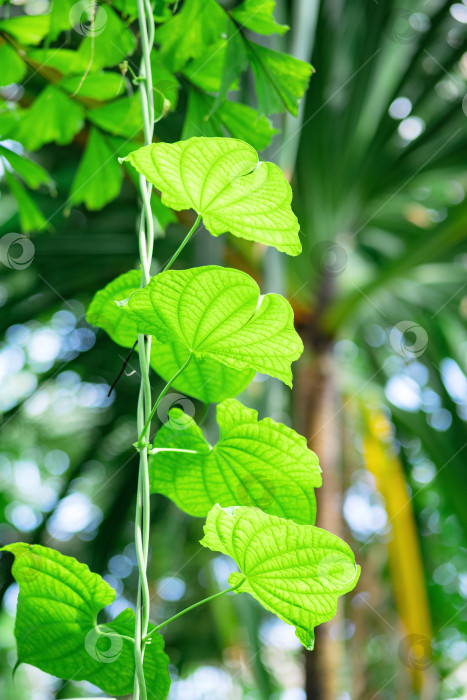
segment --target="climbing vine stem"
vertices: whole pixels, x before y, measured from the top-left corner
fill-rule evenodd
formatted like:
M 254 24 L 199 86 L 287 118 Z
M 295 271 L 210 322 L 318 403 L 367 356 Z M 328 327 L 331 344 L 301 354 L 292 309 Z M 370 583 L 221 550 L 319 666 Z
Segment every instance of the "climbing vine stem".
M 134 700 L 148 700 L 143 667 L 144 647 L 144 638 L 147 633 L 149 621 L 150 599 L 147 575 L 150 521 L 150 501 L 148 459 L 148 448 L 145 444 L 139 451 L 139 465 L 135 520 L 135 544 L 139 573 L 135 625 L 135 671 Z M 145 145 L 152 143 L 154 126 L 154 107 L 151 62 L 151 52 L 154 40 L 154 22 L 150 0 L 137 0 L 139 30 L 141 39 L 142 55 L 140 70 L 139 92 L 142 110 Z M 142 205 L 138 234 L 140 259 L 142 271 L 141 287 L 145 286 L 150 280 L 150 270 L 154 244 L 154 222 L 151 207 L 151 194 L 152 186 L 141 174 L 139 182 Z M 149 364 L 151 349 L 151 337 L 145 342 L 144 334 L 138 336 L 140 371 L 140 387 L 137 412 L 137 427 L 138 435 L 144 434 L 150 429 L 151 415 L 151 391 L 149 375 Z

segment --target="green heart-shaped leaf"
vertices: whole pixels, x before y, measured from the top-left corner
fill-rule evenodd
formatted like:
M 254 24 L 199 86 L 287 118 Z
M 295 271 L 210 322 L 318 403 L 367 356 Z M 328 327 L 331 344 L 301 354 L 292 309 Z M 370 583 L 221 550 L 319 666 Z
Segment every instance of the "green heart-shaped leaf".
M 256 411 L 245 407 L 238 401 L 230 398 L 217 406 L 217 419 L 220 430 L 220 440 L 212 449 L 196 423 L 180 409 L 173 409 L 166 424 L 158 431 L 154 444 L 155 453 L 150 456 L 150 475 L 151 491 L 161 493 L 172 499 L 181 509 L 193 516 L 206 516 L 211 507 L 217 503 L 224 507 L 236 505 L 254 505 L 268 513 L 288 518 L 300 523 L 314 524 L 316 512 L 316 502 L 313 489 L 321 485 L 321 474 L 317 457 L 307 446 L 306 440 L 290 428 L 269 418 L 258 421 Z M 165 450 L 189 450 L 192 452 L 167 451 Z
M 302 343 L 293 326 L 293 310 L 285 298 L 276 294 L 268 294 L 260 299 L 260 290 L 255 281 L 247 274 L 236 270 L 214 266 L 208 266 L 179 271 L 167 271 L 155 276 L 145 288 L 132 294 L 124 309 L 135 323 L 139 333 L 153 335 L 162 343 L 181 342 L 195 358 L 209 357 L 230 367 L 241 370 L 252 369 L 273 376 L 292 386 L 291 362 L 298 359 L 303 349 Z
M 214 237 L 230 231 L 233 235 L 272 246 L 291 255 L 298 255 L 301 251 L 298 221 L 291 208 L 292 191 L 280 168 L 274 164 L 266 162 L 260 163 L 255 149 L 241 140 L 215 137 L 195 137 L 172 144 L 160 143 L 148 145 L 133 152 L 126 158 L 132 165 L 161 191 L 163 204 L 176 210 L 192 208 L 202 216 L 205 227 Z
M 198 399 L 206 403 L 217 402 L 241 393 L 254 377 L 254 369 L 239 370 L 229 367 L 210 357 L 193 357 L 188 365 L 173 384 L 173 389 Z M 140 289 L 141 273 L 135 269 L 119 276 L 104 288 L 96 293 L 88 309 L 86 317 L 88 322 L 105 330 L 114 341 L 124 347 L 132 347 L 138 336 L 137 325 L 117 303 L 126 300 L 134 292 Z M 169 381 L 183 365 L 188 357 L 189 351 L 183 343 L 176 341 L 169 343 L 162 343 L 153 338 L 151 349 L 151 366 L 165 381 Z
M 349 546 L 333 534 L 311 525 L 301 525 L 289 520 L 266 514 L 257 508 L 241 507 L 225 510 L 216 504 L 209 513 L 204 530 L 205 535 L 201 542 L 203 546 L 230 556 L 235 560 L 240 570 L 229 575 L 229 583 L 240 592 L 248 592 L 266 608 L 287 623 L 295 626 L 297 636 L 306 648 L 312 649 L 314 642 L 314 627 L 332 618 L 336 613 L 338 597 L 354 588 L 358 580 L 360 569 L 355 563 L 354 556 Z
M 135 613 L 129 609 L 124 610 L 111 622 L 97 625 L 97 615 L 101 609 L 114 601 L 116 593 L 99 575 L 92 573 L 86 565 L 55 550 L 37 545 L 15 543 L 2 548 L 14 554 L 13 574 L 20 587 L 15 627 L 19 663 L 30 663 L 45 672 L 63 679 L 87 680 L 111 695 L 126 695 L 133 691 L 135 666 L 133 642 L 118 635 L 134 637 Z M 153 634 L 144 654 L 144 669 L 147 685 L 158 700 L 165 698 L 169 689 L 168 658 L 164 652 L 164 640 L 159 634 Z

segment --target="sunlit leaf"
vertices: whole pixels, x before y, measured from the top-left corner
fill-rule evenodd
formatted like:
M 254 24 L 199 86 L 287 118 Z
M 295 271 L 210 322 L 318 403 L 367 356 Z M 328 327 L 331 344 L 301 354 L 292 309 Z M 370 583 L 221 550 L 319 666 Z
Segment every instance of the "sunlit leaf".
M 19 663 L 30 663 L 45 672 L 63 679 L 87 680 L 111 695 L 125 695 L 132 692 L 134 681 L 134 647 L 131 641 L 117 637 L 106 637 L 102 632 L 134 637 L 135 613 L 129 609 L 124 610 L 111 622 L 97 626 L 97 614 L 115 600 L 116 592 L 99 575 L 92 573 L 86 565 L 55 550 L 37 545 L 14 543 L 2 549 L 14 554 L 13 575 L 20 586 L 15 627 Z M 169 689 L 168 658 L 163 650 L 164 644 L 162 636 L 154 633 L 144 655 L 144 669 L 147 683 L 156 698 L 165 698 Z
M 256 506 L 268 513 L 288 518 L 300 523 L 314 524 L 316 509 L 314 488 L 321 486 L 321 474 L 317 457 L 307 446 L 306 440 L 290 428 L 269 418 L 258 421 L 257 412 L 245 407 L 238 401 L 231 399 L 217 405 L 217 420 L 220 431 L 220 438 L 216 445 L 211 447 L 194 421 L 179 408 L 174 408 L 165 424 L 158 432 L 153 446 L 156 452 L 150 457 L 150 474 L 151 490 L 170 497 L 183 511 L 195 516 L 206 516 L 211 507 L 218 502 L 221 506 L 246 505 Z M 164 451 L 171 450 L 188 450 L 189 452 Z
M 266 514 L 257 508 L 243 507 L 225 510 L 216 504 L 208 514 L 201 545 L 232 557 L 241 571 L 230 574 L 229 580 L 230 586 L 237 586 L 237 592 L 248 592 L 268 610 L 296 628 L 297 637 L 306 648 L 312 649 L 314 644 L 314 627 L 332 618 L 336 613 L 338 597 L 354 588 L 359 578 L 359 568 L 355 563 L 354 556 L 349 546 L 333 534 L 310 525 L 301 525 L 289 520 Z
M 194 137 L 174 144 L 159 143 L 146 146 L 130 154 L 126 159 L 162 192 L 162 203 L 176 210 L 192 208 L 202 215 L 204 224 L 211 234 L 217 236 L 228 231 L 237 236 L 272 246 L 291 255 L 298 255 L 301 250 L 298 222 L 291 208 L 292 191 L 281 170 L 275 164 L 267 162 L 260 163 L 255 149 L 243 141 L 234 139 Z
M 209 357 L 235 369 L 253 369 L 278 378 L 290 386 L 292 382 L 291 363 L 299 357 L 303 349 L 302 343 L 293 326 L 293 310 L 285 298 L 276 294 L 268 294 L 260 298 L 260 291 L 255 281 L 245 273 L 226 268 L 208 266 L 179 271 L 166 271 L 155 276 L 145 288 L 132 294 L 123 309 L 136 324 L 139 333 L 152 335 L 162 343 L 180 342 L 197 358 Z
M 172 385 L 175 390 L 207 403 L 220 401 L 240 394 L 252 380 L 255 374 L 254 370 L 239 370 L 229 367 L 210 357 L 193 357 L 183 372 Z M 130 348 L 136 342 L 138 333 L 136 324 L 116 302 L 123 302 L 134 292 L 140 289 L 141 273 L 135 269 L 120 276 L 111 282 L 103 289 L 97 292 L 88 309 L 86 317 L 88 322 L 105 330 L 110 337 L 118 344 Z M 153 337 L 151 349 L 151 366 L 165 381 L 169 381 L 185 363 L 189 353 L 186 345 L 179 341 L 168 343 L 160 343 Z

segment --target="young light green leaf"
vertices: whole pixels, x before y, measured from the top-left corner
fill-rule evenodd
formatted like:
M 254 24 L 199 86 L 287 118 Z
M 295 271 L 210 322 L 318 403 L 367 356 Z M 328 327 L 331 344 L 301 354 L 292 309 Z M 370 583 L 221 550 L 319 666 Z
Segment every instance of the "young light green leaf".
M 92 573 L 86 565 L 55 550 L 37 545 L 15 543 L 2 548 L 14 554 L 13 574 L 20 587 L 15 627 L 19 663 L 30 663 L 45 672 L 63 679 L 87 680 L 111 695 L 125 695 L 132 692 L 134 680 L 134 650 L 132 642 L 119 636 L 108 637 L 102 632 L 134 637 L 135 614 L 127 608 L 111 622 L 97 626 L 97 616 L 101 609 L 114 601 L 116 593 L 99 575 Z M 160 635 L 154 633 L 144 655 L 144 668 L 147 684 L 157 698 L 164 699 L 169 689 L 168 658 L 163 650 L 164 642 Z
M 249 505 L 258 507 L 267 513 L 291 519 L 299 523 L 314 524 L 316 512 L 316 502 L 313 489 L 321 485 L 321 474 L 317 457 L 307 446 L 306 440 L 290 428 L 269 418 L 257 421 L 257 412 L 246 407 L 233 398 L 217 405 L 217 420 L 220 430 L 220 441 L 211 449 L 196 423 L 179 408 L 174 408 L 165 424 L 158 432 L 153 446 L 156 452 L 150 457 L 150 480 L 152 492 L 162 493 L 173 500 L 179 508 L 194 516 L 203 517 L 217 503 L 222 506 Z M 189 452 L 168 451 L 164 450 L 189 450 Z
M 217 402 L 240 394 L 251 381 L 255 373 L 252 369 L 238 370 L 228 367 L 216 360 L 209 357 L 193 357 L 188 365 L 173 384 L 173 389 L 198 399 L 206 403 Z M 138 332 L 136 322 L 131 319 L 117 303 L 126 300 L 134 292 L 140 289 L 141 273 L 135 269 L 119 276 L 96 294 L 89 307 L 86 317 L 88 322 L 105 330 L 114 341 L 124 347 L 132 347 L 137 338 Z M 186 362 L 190 350 L 181 342 L 161 343 L 152 338 L 150 365 L 165 381 L 169 381 Z
M 181 342 L 196 358 L 209 357 L 230 367 L 242 370 L 251 369 L 274 376 L 290 386 L 292 382 L 291 363 L 302 354 L 303 345 L 293 326 L 293 310 L 285 298 L 276 294 L 268 294 L 260 299 L 260 290 L 255 281 L 245 273 L 236 270 L 214 266 L 208 266 L 179 271 L 166 271 L 155 276 L 145 288 L 132 294 L 124 309 L 137 326 L 138 332 L 155 336 L 161 343 Z
M 297 116 L 299 101 L 307 88 L 310 77 L 313 70 L 311 65 L 288 54 L 272 50 L 247 40 L 247 47 L 250 64 L 254 73 L 259 112 L 268 115 L 283 112 L 286 108 L 293 116 Z
M 278 24 L 273 17 L 275 6 L 275 0 L 245 0 L 239 6 L 230 11 L 231 16 L 243 27 L 260 34 L 265 35 L 269 35 L 275 33 L 283 34 L 290 28 L 286 25 Z
M 123 178 L 123 174 L 114 155 L 114 152 L 104 137 L 98 129 L 91 128 L 85 151 L 79 165 L 70 193 L 70 204 L 77 204 L 83 202 L 89 210 L 98 210 L 116 197 L 120 190 Z
M 0 47 L 0 64 L 2 68 L 0 75 L 0 86 L 4 86 L 21 82 L 26 72 L 26 65 L 15 50 L 9 43 L 5 42 Z
M 113 280 L 104 288 L 96 293 L 86 313 L 87 322 L 106 331 L 113 341 L 124 347 L 132 347 L 137 339 L 138 330 L 135 323 L 122 309 L 117 302 L 122 302 L 141 286 L 141 271 L 131 270 Z
M 314 627 L 332 618 L 336 613 L 338 597 L 354 588 L 359 578 L 360 567 L 356 566 L 354 556 L 349 546 L 333 534 L 311 525 L 301 525 L 289 520 L 266 514 L 257 508 L 243 507 L 225 510 L 216 504 L 208 515 L 201 544 L 209 549 L 223 553 L 233 558 L 241 571 L 230 574 L 229 580 L 230 586 L 238 586 L 237 592 L 248 592 L 266 608 L 288 624 L 295 626 L 297 636 L 306 649 L 312 649 L 314 644 Z
M 273 163 L 260 163 L 255 149 L 246 143 L 235 139 L 196 137 L 172 144 L 159 143 L 146 146 L 130 154 L 126 159 L 162 192 L 162 203 L 176 210 L 192 208 L 203 217 L 204 224 L 210 233 L 215 236 L 230 231 L 233 235 L 272 246 L 291 255 L 298 255 L 301 251 L 298 222 L 291 208 L 292 191 L 281 170 Z
M 50 84 L 40 94 L 29 109 L 25 111 L 18 125 L 15 138 L 29 150 L 36 150 L 46 143 L 55 142 L 61 145 L 68 144 L 82 127 L 84 122 L 83 117 L 83 109 L 69 98 L 60 90 Z

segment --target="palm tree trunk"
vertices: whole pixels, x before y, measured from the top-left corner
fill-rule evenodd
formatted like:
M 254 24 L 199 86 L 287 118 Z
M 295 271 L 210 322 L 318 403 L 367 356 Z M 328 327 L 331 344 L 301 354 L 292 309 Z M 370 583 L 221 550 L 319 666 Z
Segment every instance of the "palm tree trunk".
M 304 362 L 300 370 L 297 393 L 296 413 L 299 430 L 308 437 L 308 444 L 319 456 L 323 474 L 323 485 L 317 493 L 318 508 L 317 525 L 337 535 L 341 534 L 342 524 L 341 520 L 342 502 L 340 468 L 340 431 L 339 418 L 332 364 L 332 357 L 328 347 L 321 350 L 314 358 Z M 332 623 L 321 624 L 315 631 L 316 637 L 315 650 L 305 653 L 305 687 L 307 700 L 333 700 L 337 697 L 339 676 L 337 671 L 343 666 L 340 662 L 342 651 L 340 643 L 332 638 L 329 633 L 330 626 L 336 624 L 337 616 Z M 311 353 L 307 351 L 305 357 Z

